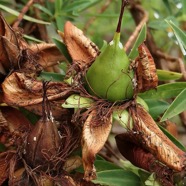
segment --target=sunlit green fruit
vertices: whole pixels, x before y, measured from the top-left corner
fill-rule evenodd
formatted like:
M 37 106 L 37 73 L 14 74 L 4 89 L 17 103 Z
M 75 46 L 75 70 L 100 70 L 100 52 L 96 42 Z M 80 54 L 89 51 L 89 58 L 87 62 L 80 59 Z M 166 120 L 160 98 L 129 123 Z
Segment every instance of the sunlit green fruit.
M 108 100 L 112 102 L 130 99 L 133 97 L 133 85 L 132 81 L 133 77 L 133 72 L 129 70 L 129 64 L 130 66 L 129 60 L 126 54 L 120 41 L 120 33 L 115 32 L 113 41 L 110 42 L 104 49 L 94 62 L 87 72 L 86 77 L 88 88 L 89 93 L 97 96 L 104 99 Z

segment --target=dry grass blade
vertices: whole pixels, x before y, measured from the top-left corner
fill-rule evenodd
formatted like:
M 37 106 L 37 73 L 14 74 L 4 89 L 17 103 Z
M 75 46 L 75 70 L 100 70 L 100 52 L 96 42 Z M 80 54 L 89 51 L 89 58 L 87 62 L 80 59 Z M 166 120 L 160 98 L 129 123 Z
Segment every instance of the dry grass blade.
M 106 120 L 100 119 L 99 120 L 98 114 L 96 110 L 93 110 L 89 115 L 87 119 L 84 124 L 83 128 L 82 145 L 82 154 L 84 170 L 85 170 L 84 177 L 85 180 L 89 181 L 96 178 L 96 170 L 94 166 L 95 155 L 101 150 L 105 143 L 107 139 L 111 129 L 112 125 L 112 116 L 110 115 Z

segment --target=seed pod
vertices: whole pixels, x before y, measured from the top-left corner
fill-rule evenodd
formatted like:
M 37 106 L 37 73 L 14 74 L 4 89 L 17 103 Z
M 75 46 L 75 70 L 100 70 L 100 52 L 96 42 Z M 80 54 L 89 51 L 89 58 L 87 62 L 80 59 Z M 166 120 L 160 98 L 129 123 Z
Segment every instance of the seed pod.
M 86 75 L 87 85 L 88 83 L 88 89 L 89 93 L 108 100 L 113 102 L 132 98 L 133 94 L 133 83 L 132 85 L 133 73 L 129 71 L 129 60 L 126 54 L 120 41 L 120 32 L 121 22 L 124 10 L 124 6 L 125 7 L 127 3 L 123 0 L 117 29 L 113 39 L 103 50 L 101 53 L 96 59 L 89 69 Z
M 138 92 L 142 92 L 146 91 L 150 89 L 156 88 L 158 84 L 158 76 L 157 76 L 155 64 L 153 58 L 150 53 L 148 49 L 143 42 L 138 48 L 139 56 L 137 59 L 137 78 Z
M 54 170 L 55 165 L 55 161 L 59 152 L 60 143 L 60 139 L 55 121 L 53 120 L 48 101 L 46 95 L 46 83 L 43 83 L 43 115 L 41 119 L 37 122 L 33 129 L 28 136 L 27 141 L 26 147 L 25 158 L 29 164 L 30 166 L 34 167 L 41 166 L 42 170 L 46 170 L 49 168 L 53 168 Z

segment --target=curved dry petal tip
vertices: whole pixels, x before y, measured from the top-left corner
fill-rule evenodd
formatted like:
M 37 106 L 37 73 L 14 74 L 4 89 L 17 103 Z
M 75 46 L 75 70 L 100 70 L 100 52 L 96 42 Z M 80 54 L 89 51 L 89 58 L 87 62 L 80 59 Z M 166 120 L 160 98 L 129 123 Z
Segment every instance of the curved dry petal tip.
M 85 180 L 89 181 L 96 178 L 96 170 L 94 166 L 94 162 L 96 154 L 101 150 L 105 143 L 108 137 L 111 130 L 112 124 L 112 118 L 111 114 L 106 120 L 103 120 L 99 119 L 98 114 L 96 110 L 93 110 L 89 115 L 87 119 L 84 124 L 83 130 L 82 143 L 82 156 L 83 164 L 85 172 L 84 179 L 87 179 Z

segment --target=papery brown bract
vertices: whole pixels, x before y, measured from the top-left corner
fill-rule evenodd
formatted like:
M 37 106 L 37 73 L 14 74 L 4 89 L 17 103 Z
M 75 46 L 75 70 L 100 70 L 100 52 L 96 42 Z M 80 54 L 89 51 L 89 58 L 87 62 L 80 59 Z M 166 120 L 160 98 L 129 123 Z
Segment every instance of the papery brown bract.
M 93 110 L 89 115 L 85 122 L 83 127 L 82 146 L 82 157 L 84 169 L 84 179 L 88 181 L 89 181 L 96 178 L 96 170 L 94 166 L 94 162 L 96 154 L 101 150 L 105 143 L 110 133 L 112 125 L 112 115 L 110 115 L 104 120 L 103 118 L 101 119 L 100 120 L 97 111 L 98 110 Z
M 139 56 L 136 61 L 137 61 L 137 71 L 136 69 L 137 77 L 137 88 L 138 92 L 143 92 L 152 89 L 156 88 L 158 84 L 158 77 L 156 71 L 156 67 L 153 58 L 150 53 L 150 52 L 143 42 L 138 48 Z
M 0 185 L 2 185 L 5 180 L 9 178 L 10 166 L 10 162 L 12 158 L 16 155 L 16 151 L 10 150 L 9 151 L 3 152 L 0 153 Z
M 42 115 L 41 102 L 42 104 L 42 82 L 34 79 L 25 75 L 25 73 L 18 72 L 14 72 L 6 78 L 4 82 L 2 84 L 3 96 L 3 100 L 6 104 L 14 106 L 22 107 L 26 107 L 26 108 L 30 107 L 29 110 L 33 111 L 37 114 Z M 56 118 L 60 118 L 62 114 L 63 113 L 67 113 L 69 112 L 65 109 L 60 106 L 66 98 L 73 92 L 74 92 L 71 87 L 67 84 L 63 82 L 49 82 L 48 87 L 47 93 L 49 101 L 53 102 L 51 105 L 52 110 L 53 114 Z M 57 101 L 59 102 L 54 102 Z
M 90 65 L 98 54 L 99 54 L 99 50 L 97 46 L 89 39 L 83 34 L 82 30 L 79 29 L 75 26 L 69 21 L 68 20 L 65 24 L 64 29 L 64 35 L 61 35 L 63 40 L 67 47 L 69 53 L 73 61 L 73 63 L 78 64 L 81 70 Z
M 172 169 L 176 171 L 181 171 L 184 169 L 185 165 L 186 157 L 186 153 L 184 152 L 180 149 L 162 132 L 148 112 L 141 106 L 140 105 L 136 105 L 136 106 L 132 107 L 134 106 L 129 107 L 129 114 L 130 112 L 134 123 L 133 132 L 138 140 L 140 144 L 144 149 L 148 149 L 148 151 L 154 155 L 156 159 L 163 163 Z

